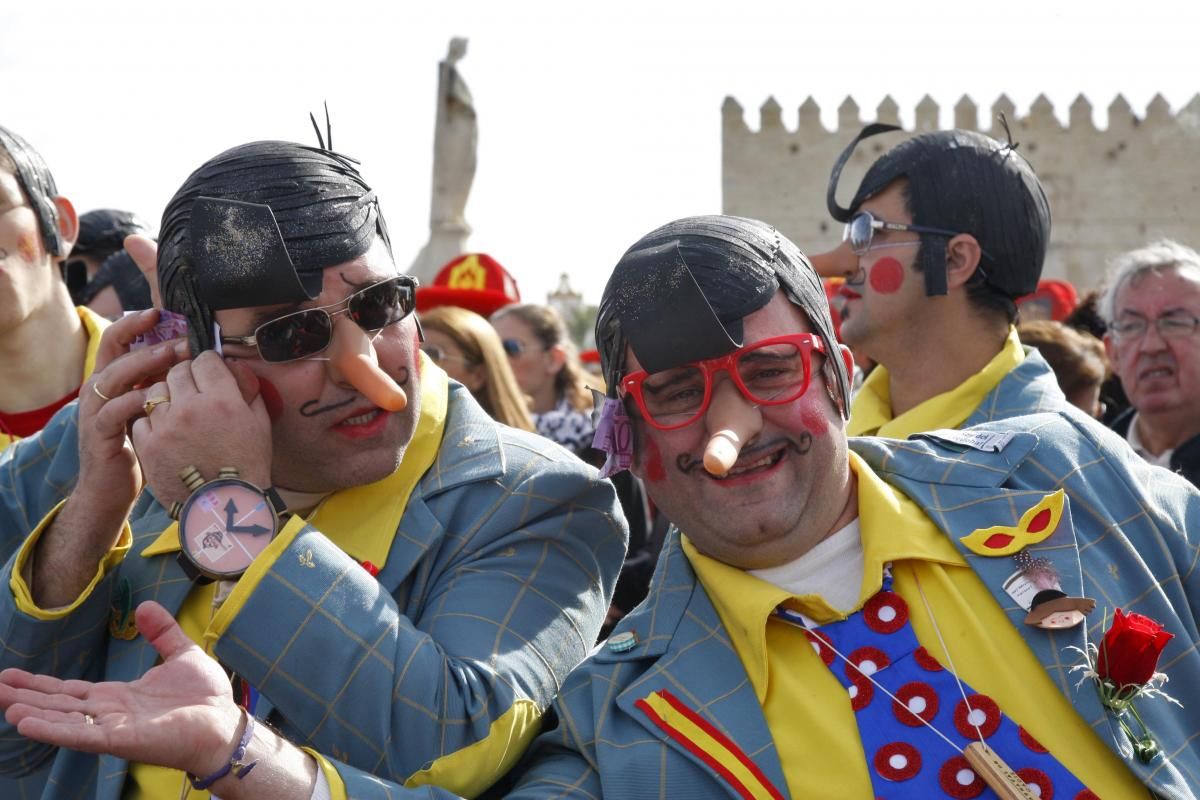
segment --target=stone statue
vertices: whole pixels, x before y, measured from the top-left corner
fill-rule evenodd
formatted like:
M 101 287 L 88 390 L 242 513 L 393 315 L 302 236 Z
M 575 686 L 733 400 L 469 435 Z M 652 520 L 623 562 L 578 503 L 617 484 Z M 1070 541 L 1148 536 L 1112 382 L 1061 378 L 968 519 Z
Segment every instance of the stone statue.
M 456 65 L 466 54 L 467 38 L 453 38 L 450 43 L 446 59 L 440 62 L 434 146 L 430 225 L 430 236 L 409 271 L 428 286 L 440 267 L 464 252 L 471 229 L 465 218 L 465 208 L 476 168 L 477 124 L 475 110 L 470 92 Z

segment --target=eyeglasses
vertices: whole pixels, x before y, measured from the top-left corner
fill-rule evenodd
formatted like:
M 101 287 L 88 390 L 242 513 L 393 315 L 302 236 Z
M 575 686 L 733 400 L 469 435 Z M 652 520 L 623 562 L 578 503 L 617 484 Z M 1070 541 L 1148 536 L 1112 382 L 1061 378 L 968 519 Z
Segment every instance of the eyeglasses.
M 464 364 L 475 364 L 475 360 L 465 355 L 449 353 L 444 349 L 436 345 L 428 344 L 422 344 L 421 349 L 434 363 L 440 365 L 446 361 L 457 361 Z
M 889 231 L 912 232 L 920 234 L 941 236 L 951 238 L 960 233 L 944 229 L 901 223 L 888 222 L 877 218 L 867 211 L 858 211 L 845 226 L 843 240 L 850 242 L 853 252 L 858 256 L 866 255 L 870 250 L 892 247 L 912 246 L 920 242 L 902 242 L 883 245 L 871 245 L 876 230 Z
M 252 335 L 240 337 L 221 337 L 221 343 L 255 347 L 263 360 L 269 362 L 287 362 L 318 354 L 329 346 L 333 336 L 334 316 L 345 314 L 366 332 L 372 333 L 399 322 L 411 314 L 415 307 L 415 291 L 418 281 L 410 276 L 396 276 L 359 290 L 340 302 L 321 307 L 305 309 L 278 317 L 257 327 Z
M 1200 324 L 1200 317 L 1184 312 L 1172 312 L 1156 318 L 1152 321 L 1160 336 L 1165 339 L 1184 338 L 1193 335 Z M 1110 324 L 1109 329 L 1116 339 L 1127 341 L 1133 341 L 1142 338 L 1148 330 L 1151 320 L 1136 314 L 1131 314 Z
M 687 426 L 701 417 L 710 405 L 714 378 L 719 371 L 726 371 L 746 399 L 757 405 L 780 405 L 794 401 L 805 393 L 810 383 L 812 351 L 827 354 L 823 340 L 807 332 L 761 340 L 724 356 L 650 374 L 644 370 L 631 373 L 620 382 L 622 390 L 633 397 L 646 420 L 658 430 L 673 430 Z
M 506 354 L 510 357 L 515 357 L 533 349 L 533 347 L 519 339 L 511 338 L 507 338 L 502 340 L 501 344 Z

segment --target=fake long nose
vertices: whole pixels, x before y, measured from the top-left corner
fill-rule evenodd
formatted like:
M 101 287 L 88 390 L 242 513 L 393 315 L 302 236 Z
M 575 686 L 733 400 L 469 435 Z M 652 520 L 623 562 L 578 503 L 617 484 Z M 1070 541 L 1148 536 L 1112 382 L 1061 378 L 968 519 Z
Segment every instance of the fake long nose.
M 848 242 L 843 242 L 833 249 L 824 253 L 809 255 L 809 260 L 817 274 L 824 278 L 842 277 L 847 278 L 853 275 L 859 268 L 858 260 Z
M 369 336 L 355 323 L 342 316 L 335 320 L 333 335 L 329 350 L 329 362 L 331 367 L 372 403 L 388 411 L 396 412 L 404 410 L 407 405 L 407 397 L 404 391 L 379 365 L 377 355 Z
M 758 406 L 752 405 L 731 381 L 724 381 L 715 386 L 706 419 L 710 437 L 704 452 L 703 462 L 706 471 L 715 476 L 722 477 L 732 469 L 737 460 L 741 450 L 761 429 L 762 416 Z

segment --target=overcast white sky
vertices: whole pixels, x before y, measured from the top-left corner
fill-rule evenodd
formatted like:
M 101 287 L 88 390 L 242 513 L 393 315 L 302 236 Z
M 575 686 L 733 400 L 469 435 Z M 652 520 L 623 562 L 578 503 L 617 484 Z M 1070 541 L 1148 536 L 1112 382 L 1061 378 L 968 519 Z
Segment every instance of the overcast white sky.
M 540 302 L 564 270 L 594 303 L 616 258 L 642 234 L 674 217 L 720 211 L 720 107 L 726 95 L 737 97 L 757 127 L 757 107 L 771 94 L 785 107 L 785 125 L 795 127 L 796 108 L 811 93 L 833 128 L 836 105 L 851 94 L 868 116 L 885 93 L 895 97 L 910 125 L 913 105 L 927 92 L 940 102 L 947 125 L 950 107 L 966 92 L 985 108 L 1004 91 L 1023 114 L 1038 93 L 1048 94 L 1062 117 L 1078 92 L 1092 99 L 1100 126 L 1107 124 L 1103 109 L 1121 91 L 1139 114 L 1157 91 L 1177 110 L 1200 89 L 1200 3 L 1191 2 L 944 2 L 697 0 L 662 2 L 413 2 L 208 0 L 202 3 L 11 0 L 0 5 L 0 122 L 27 137 L 47 158 L 61 188 L 83 210 L 102 206 L 131 208 L 157 223 L 162 207 L 190 171 L 229 145 L 277 137 L 314 143 L 307 112 L 330 103 L 336 149 L 358 158 L 383 203 L 398 261 L 406 267 L 427 238 L 436 67 L 452 36 L 470 37 L 469 54 L 459 66 L 475 98 L 480 130 L 479 164 L 466 217 L 475 230 L 469 247 L 493 254 L 516 275 L 526 298 Z

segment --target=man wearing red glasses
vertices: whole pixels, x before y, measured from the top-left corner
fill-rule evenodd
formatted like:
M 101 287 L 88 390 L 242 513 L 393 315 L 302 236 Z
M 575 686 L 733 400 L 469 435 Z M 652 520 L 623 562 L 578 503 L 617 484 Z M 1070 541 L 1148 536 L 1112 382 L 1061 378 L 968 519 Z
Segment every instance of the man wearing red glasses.
M 216 155 L 188 178 L 164 211 L 156 268 L 163 309 L 121 319 L 105 335 L 95 376 L 40 436 L 17 444 L 0 470 L 0 530 L 8 539 L 0 605 L 0 706 L 8 710 L 0 741 L 0 791 L 3 797 L 194 797 L 380 797 L 386 788 L 440 786 L 470 797 L 484 790 L 517 760 L 565 676 L 588 653 L 603 622 L 625 551 L 625 526 L 611 485 L 560 447 L 494 423 L 460 386 L 420 354 L 413 279 L 398 274 L 379 203 L 351 160 L 328 149 L 260 141 Z M 56 708 L 69 716 L 37 708 L 43 690 Z
M 989 420 L 1065 407 L 1066 403 L 1045 360 L 1022 347 L 1013 326 L 1017 313 L 1016 299 L 1037 289 L 1050 234 L 1050 211 L 1040 182 L 1017 148 L 972 131 L 956 130 L 927 133 L 907 139 L 884 154 L 869 168 L 848 207 L 840 206 L 835 195 L 843 168 L 861 140 L 899 129 L 887 124 L 867 126 L 843 152 L 831 174 L 827 198 L 830 215 L 846 225 L 844 241 L 835 250 L 813 257 L 813 265 L 824 277 L 844 276 L 845 318 L 841 330 L 843 341 L 878 363 L 853 401 L 848 433 L 903 438 L 917 432 L 974 425 Z
M 902 442 L 845 437 L 848 360 L 836 342 L 820 279 L 796 247 L 763 222 L 726 217 L 677 220 L 643 237 L 619 261 L 601 299 L 596 335 L 610 392 L 597 435 L 615 468 L 626 465 L 645 480 L 649 495 L 679 527 L 668 536 L 648 598 L 566 682 L 555 705 L 555 726 L 539 737 L 516 777 L 509 798 L 955 798 L 989 797 L 978 739 L 1011 770 L 1003 797 L 1107 798 L 1194 797 L 1200 766 L 1195 715 L 1164 701 L 1139 701 L 1138 709 L 1162 755 L 1139 761 L 1114 714 L 1102 706 L 1093 682 L 1070 672 L 1087 647 L 1084 611 L 1099 602 L 1149 615 L 1174 635 L 1162 657 L 1173 681 L 1200 679 L 1194 616 L 1200 581 L 1194 566 L 1200 495 L 1176 476 L 1154 475 L 1108 432 L 1055 412 Z
M 79 231 L 78 217 L 70 200 L 59 194 L 53 177 L 40 154 L 20 136 L 0 126 L 0 452 L 16 440 L 39 431 L 57 411 L 77 397 L 80 384 L 92 372 L 105 320 L 85 307 L 76 307 L 61 277 L 60 265 L 66 260 Z

